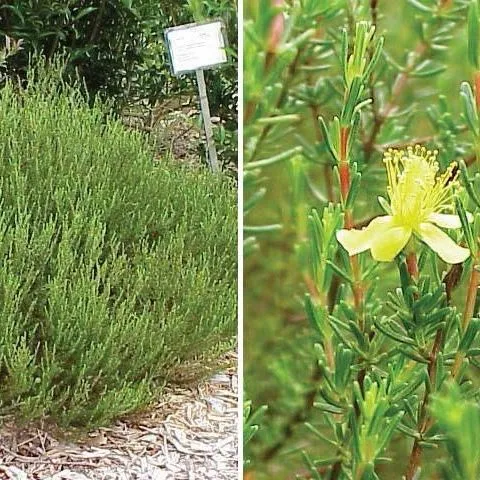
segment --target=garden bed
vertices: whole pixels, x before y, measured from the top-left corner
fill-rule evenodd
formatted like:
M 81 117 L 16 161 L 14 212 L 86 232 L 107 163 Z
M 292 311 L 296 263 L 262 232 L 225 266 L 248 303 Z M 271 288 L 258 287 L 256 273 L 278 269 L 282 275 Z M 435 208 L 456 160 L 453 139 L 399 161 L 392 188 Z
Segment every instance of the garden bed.
M 119 420 L 111 427 L 94 430 L 74 441 L 63 438 L 42 428 L 30 428 L 20 429 L 9 422 L 0 430 L 2 441 L 0 457 L 0 479 L 28 480 L 33 479 L 77 480 L 128 479 L 184 480 L 196 479 L 229 480 L 237 476 L 237 392 L 236 354 L 228 354 L 230 368 L 195 387 L 169 389 L 160 402 L 146 412 Z

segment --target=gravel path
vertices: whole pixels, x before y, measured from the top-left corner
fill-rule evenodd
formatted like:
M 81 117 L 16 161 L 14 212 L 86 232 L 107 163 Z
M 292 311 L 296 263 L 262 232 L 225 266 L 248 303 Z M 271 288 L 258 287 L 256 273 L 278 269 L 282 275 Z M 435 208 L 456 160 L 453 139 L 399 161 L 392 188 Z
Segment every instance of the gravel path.
M 6 424 L 0 431 L 0 479 L 31 480 L 43 479 L 58 480 L 232 480 L 237 478 L 238 456 L 237 428 L 238 420 L 237 400 L 238 388 L 236 371 L 232 370 L 215 376 L 198 387 L 189 389 L 176 389 L 165 395 L 162 401 L 147 413 L 120 421 L 110 428 L 102 428 L 88 434 L 88 438 L 76 443 L 60 442 L 47 433 L 39 430 L 16 432 Z

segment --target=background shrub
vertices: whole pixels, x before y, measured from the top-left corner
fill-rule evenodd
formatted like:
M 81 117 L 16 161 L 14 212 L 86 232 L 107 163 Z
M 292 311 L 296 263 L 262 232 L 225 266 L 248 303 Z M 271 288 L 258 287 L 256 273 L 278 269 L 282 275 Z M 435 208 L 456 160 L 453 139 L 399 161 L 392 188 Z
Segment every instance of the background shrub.
M 49 60 L 60 52 L 65 52 L 69 58 L 67 68 L 77 68 L 84 79 L 90 94 L 100 93 L 109 98 L 114 98 L 124 101 L 138 98 L 152 102 L 182 90 L 192 90 L 190 77 L 174 78 L 170 75 L 163 40 L 163 30 L 168 27 L 193 21 L 192 13 L 188 3 L 168 1 L 159 3 L 152 0 L 142 0 L 135 2 L 128 0 L 103 0 L 99 1 L 83 0 L 59 0 L 54 2 L 39 0 L 32 2 L 14 0 L 0 5 L 0 32 L 14 39 L 23 39 L 23 52 L 10 59 L 8 67 L 10 72 L 24 75 L 28 67 L 28 58 L 33 53 L 41 53 Z M 206 18 L 222 17 L 227 24 L 231 48 L 236 51 L 236 4 L 222 0 L 211 0 L 197 9 Z M 212 77 L 213 83 L 223 83 L 231 98 L 230 86 L 220 79 L 223 70 Z M 228 73 L 232 81 L 237 75 L 231 68 Z M 215 85 L 214 91 L 220 89 Z
M 26 89 L 19 90 L 11 81 L 0 91 L 0 259 L 0 414 L 15 411 L 27 418 L 51 417 L 63 424 L 83 425 L 103 422 L 147 403 L 166 382 L 181 382 L 194 379 L 217 366 L 219 355 L 232 346 L 236 314 L 236 197 L 228 180 L 201 170 L 184 169 L 168 163 L 154 164 L 149 146 L 140 134 L 127 131 L 97 103 L 91 109 L 78 89 L 62 82 L 58 67 L 48 73 L 42 68 L 29 71 Z
M 54 1 L 38 0 L 27 2 L 20 0 L 11 0 L 0 4 L 0 33 L 14 39 L 23 41 L 22 50 L 7 60 L 6 76 L 25 78 L 31 54 L 43 54 L 48 61 L 61 52 L 68 59 L 65 71 L 72 79 L 80 75 L 93 99 L 97 94 L 110 101 L 118 112 L 128 106 L 142 104 L 151 108 L 173 97 L 197 96 L 194 74 L 175 78 L 170 73 L 164 41 L 164 28 L 192 22 L 195 16 L 200 20 L 204 18 L 222 18 L 226 24 L 229 41 L 231 62 L 225 67 L 207 72 L 207 78 L 212 115 L 222 118 L 221 128 L 216 129 L 217 139 L 223 146 L 221 150 L 227 157 L 224 163 L 236 160 L 237 96 L 237 71 L 236 62 L 237 40 L 237 1 L 209 0 L 202 2 L 189 2 L 145 0 L 58 0 Z M 0 50 L 4 44 L 5 40 L 0 40 Z

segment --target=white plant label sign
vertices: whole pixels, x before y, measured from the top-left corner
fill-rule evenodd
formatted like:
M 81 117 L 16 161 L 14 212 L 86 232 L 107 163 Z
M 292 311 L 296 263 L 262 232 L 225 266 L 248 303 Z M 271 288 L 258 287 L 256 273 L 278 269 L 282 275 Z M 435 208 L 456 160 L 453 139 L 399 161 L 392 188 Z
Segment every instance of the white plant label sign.
M 226 43 L 224 32 L 224 25 L 222 21 L 213 21 L 208 23 L 198 24 L 191 24 L 174 27 L 167 29 L 165 33 L 171 61 L 172 71 L 174 75 L 180 75 L 186 73 L 219 65 L 227 62 Z

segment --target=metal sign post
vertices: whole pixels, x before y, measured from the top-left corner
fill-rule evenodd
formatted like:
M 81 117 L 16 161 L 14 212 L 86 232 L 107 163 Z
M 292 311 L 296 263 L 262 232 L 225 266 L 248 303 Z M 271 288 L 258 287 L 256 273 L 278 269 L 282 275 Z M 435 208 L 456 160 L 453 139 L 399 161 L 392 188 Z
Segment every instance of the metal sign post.
M 206 137 L 207 150 L 208 154 L 207 156 L 210 167 L 212 171 L 217 172 L 219 169 L 217 154 L 214 139 L 208 99 L 204 74 L 204 70 L 196 70 L 196 75 L 199 92 L 200 103 Z
M 219 171 L 219 165 L 213 136 L 213 132 L 204 73 L 203 69 L 212 68 L 227 62 L 225 29 L 222 21 L 213 21 L 209 23 L 184 25 L 167 29 L 165 35 L 169 53 L 172 72 L 176 76 L 195 71 L 197 80 L 202 115 L 206 138 L 208 163 L 212 171 Z

